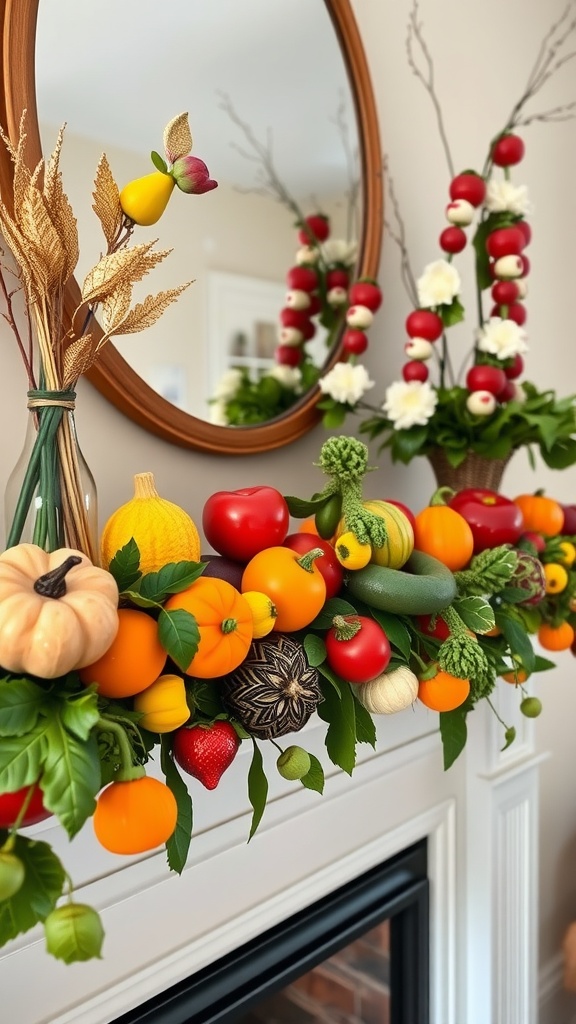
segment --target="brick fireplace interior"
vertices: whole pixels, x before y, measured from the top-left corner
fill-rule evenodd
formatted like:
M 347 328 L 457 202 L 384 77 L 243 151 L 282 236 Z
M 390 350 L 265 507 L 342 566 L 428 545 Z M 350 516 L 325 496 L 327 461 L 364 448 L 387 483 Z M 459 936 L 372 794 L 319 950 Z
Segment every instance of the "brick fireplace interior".
M 429 910 L 427 844 L 425 839 L 363 874 L 190 978 L 117 1019 L 115 1024 L 415 1024 L 429 1024 Z

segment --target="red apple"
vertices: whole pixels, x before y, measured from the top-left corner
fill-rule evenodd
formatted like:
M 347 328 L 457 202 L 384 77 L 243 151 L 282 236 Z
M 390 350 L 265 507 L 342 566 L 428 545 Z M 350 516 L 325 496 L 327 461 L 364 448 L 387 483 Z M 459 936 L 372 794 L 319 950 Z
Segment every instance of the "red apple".
M 568 505 L 560 504 L 564 514 L 564 521 L 561 533 L 572 536 L 576 536 L 576 505 L 572 504 L 566 504 Z
M 524 523 L 522 513 L 517 505 L 511 500 L 492 490 L 480 488 L 466 488 L 456 493 L 448 502 L 449 506 L 460 514 L 469 523 L 474 539 L 474 553 L 503 544 L 516 544 L 521 535 Z
M 283 495 L 271 486 L 256 486 L 232 491 L 219 491 L 210 496 L 205 503 L 202 516 L 203 532 L 209 544 L 220 554 L 240 562 L 247 562 L 257 553 L 267 547 L 281 545 L 287 534 L 289 525 L 289 510 Z

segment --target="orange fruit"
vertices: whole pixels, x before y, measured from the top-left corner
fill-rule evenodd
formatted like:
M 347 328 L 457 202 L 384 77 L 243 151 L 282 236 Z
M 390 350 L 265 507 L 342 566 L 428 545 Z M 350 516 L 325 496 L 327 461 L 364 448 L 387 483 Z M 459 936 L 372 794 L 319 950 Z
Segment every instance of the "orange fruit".
M 112 782 L 98 796 L 93 819 L 93 826 L 96 837 L 102 846 L 112 853 L 129 855 L 149 851 L 165 843 L 175 830 L 177 818 L 177 807 L 176 800 L 168 786 L 155 778 L 144 776 L 136 780 Z
M 528 679 L 528 674 L 525 669 L 519 668 L 516 671 L 512 670 L 501 674 L 500 678 L 511 684 L 516 685 L 524 683 Z
M 298 527 L 297 532 L 312 533 L 318 535 L 318 529 L 317 529 L 314 516 L 305 519 Z
M 440 669 L 432 678 L 419 680 L 418 699 L 430 709 L 440 712 L 453 710 L 463 704 L 470 692 L 470 685 L 469 680 L 458 678 Z
M 117 634 L 109 649 L 95 662 L 81 669 L 79 675 L 84 684 L 96 683 L 100 694 L 106 697 L 119 698 L 131 696 L 147 688 L 159 677 L 165 664 L 167 655 L 158 638 L 157 622 L 149 615 L 137 609 L 118 609 L 119 626 Z

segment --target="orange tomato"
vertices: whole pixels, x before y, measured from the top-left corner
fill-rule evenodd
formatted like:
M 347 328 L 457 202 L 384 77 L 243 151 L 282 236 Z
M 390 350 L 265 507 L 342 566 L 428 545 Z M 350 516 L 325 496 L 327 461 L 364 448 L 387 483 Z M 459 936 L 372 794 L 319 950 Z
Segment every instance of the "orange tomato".
M 309 555 L 301 555 L 285 547 L 271 547 L 257 553 L 245 567 L 242 579 L 242 591 L 255 590 L 267 594 L 278 611 L 273 630 L 281 632 L 291 632 L 305 627 L 313 620 L 323 607 L 326 597 L 326 586 L 323 576 L 313 561 L 309 569 L 304 566 Z
M 96 837 L 104 848 L 115 854 L 136 854 L 151 850 L 166 842 L 175 830 L 177 818 L 177 805 L 173 792 L 162 782 L 146 775 L 135 780 L 111 782 L 98 796 L 93 817 L 93 826 Z
M 158 638 L 158 629 L 156 620 L 143 611 L 134 609 L 118 609 L 119 628 L 115 638 L 108 650 L 95 662 L 81 669 L 79 673 L 82 681 L 85 685 L 96 683 L 100 694 L 106 697 L 119 698 L 131 696 L 142 691 L 152 684 L 161 673 L 166 661 L 167 655 Z
M 227 674 L 235 669 L 245 658 L 253 638 L 253 618 L 250 606 L 238 591 L 227 581 L 215 578 L 200 577 L 189 588 L 169 598 L 165 605 L 166 610 L 184 609 L 194 616 L 200 633 L 200 639 L 197 651 L 185 671 L 190 675 L 200 678 L 213 678 Z
M 528 678 L 528 674 L 525 669 L 519 668 L 516 670 L 512 670 L 501 674 L 500 678 L 510 684 L 517 685 L 524 683 Z
M 524 521 L 524 530 L 532 531 L 547 536 L 555 536 L 562 531 L 564 520 L 564 513 L 560 504 L 554 500 L 541 494 L 522 494 L 514 499 L 514 503 L 520 508 Z
M 569 622 L 564 622 L 556 627 L 543 622 L 539 627 L 537 635 L 539 642 L 543 648 L 553 651 L 560 651 L 570 648 L 574 640 L 575 634 L 573 628 Z
M 430 505 L 415 516 L 415 549 L 422 551 L 438 559 L 452 571 L 457 571 L 466 566 L 473 554 L 474 540 L 471 528 L 465 519 L 457 512 L 447 506 L 439 505 Z
M 439 669 L 433 678 L 419 680 L 418 699 L 429 708 L 438 712 L 451 711 L 463 704 L 470 692 L 470 685 L 469 680 L 459 678 Z
M 311 516 L 303 521 L 298 527 L 297 532 L 311 533 L 315 534 L 319 536 L 315 521 L 315 517 Z

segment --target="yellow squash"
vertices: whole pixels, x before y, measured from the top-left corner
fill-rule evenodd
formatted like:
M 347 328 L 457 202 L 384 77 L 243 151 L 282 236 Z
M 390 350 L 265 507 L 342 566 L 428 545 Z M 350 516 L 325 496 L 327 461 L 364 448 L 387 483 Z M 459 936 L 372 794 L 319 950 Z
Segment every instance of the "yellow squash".
M 200 561 L 200 538 L 195 523 L 185 510 L 160 496 L 156 490 L 153 473 L 145 472 L 134 476 L 135 496 L 115 511 L 108 520 L 103 531 L 101 541 L 101 559 L 103 567 L 108 567 L 115 554 L 133 538 L 137 543 L 140 553 L 140 569 L 142 573 L 155 572 L 168 563 L 182 561 Z

